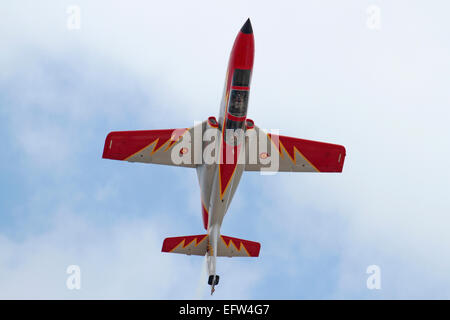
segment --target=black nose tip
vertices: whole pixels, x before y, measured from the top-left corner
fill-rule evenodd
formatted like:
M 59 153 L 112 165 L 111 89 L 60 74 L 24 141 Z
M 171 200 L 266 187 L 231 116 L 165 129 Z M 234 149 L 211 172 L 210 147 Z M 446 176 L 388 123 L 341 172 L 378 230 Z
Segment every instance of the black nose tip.
M 241 32 L 242 32 L 246 34 L 250 34 L 253 33 L 252 27 L 249 17 L 243 26 L 242 25 Z

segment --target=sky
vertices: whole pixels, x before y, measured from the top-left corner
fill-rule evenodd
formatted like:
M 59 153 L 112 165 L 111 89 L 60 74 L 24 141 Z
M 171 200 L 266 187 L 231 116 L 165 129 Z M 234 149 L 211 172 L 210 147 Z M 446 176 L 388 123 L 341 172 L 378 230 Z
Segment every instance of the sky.
M 348 1 L 173 1 L 3 1 L 0 5 L 0 130 L 3 155 L 0 160 L 0 299 L 450 299 L 450 174 L 447 166 L 450 155 L 450 69 L 449 4 L 445 1 Z M 283 173 L 265 177 L 255 172 L 245 172 L 221 229 L 225 235 L 261 242 L 260 258 L 219 258 L 217 273 L 222 277 L 213 298 L 209 296 L 203 257 L 165 254 L 160 252 L 164 237 L 204 233 L 201 216 L 200 195 L 195 170 L 101 159 L 106 133 L 117 130 L 183 128 L 218 114 L 228 57 L 236 34 L 249 16 L 252 22 L 255 39 L 255 58 L 248 115 L 261 128 L 281 130 L 279 134 L 345 145 L 347 152 L 343 174 Z M 67 267 L 73 265 L 80 266 L 80 289 L 69 290 Z M 368 266 L 378 266 L 380 288 L 368 288 Z M 79 28 L 73 28 L 73 6 L 79 9 Z

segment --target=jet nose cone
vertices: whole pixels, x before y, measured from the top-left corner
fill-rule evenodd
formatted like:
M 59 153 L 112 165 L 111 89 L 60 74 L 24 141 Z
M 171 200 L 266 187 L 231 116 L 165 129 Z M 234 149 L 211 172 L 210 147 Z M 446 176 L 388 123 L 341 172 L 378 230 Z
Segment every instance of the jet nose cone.
M 249 34 L 253 33 L 252 26 L 249 18 L 248 18 L 244 25 L 242 27 L 240 31 L 245 34 Z

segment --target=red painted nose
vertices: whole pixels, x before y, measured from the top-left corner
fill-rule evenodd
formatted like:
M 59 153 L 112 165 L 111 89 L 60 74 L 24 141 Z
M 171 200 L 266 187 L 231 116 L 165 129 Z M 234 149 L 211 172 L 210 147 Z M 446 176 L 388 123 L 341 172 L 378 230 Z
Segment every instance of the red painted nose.
M 235 40 L 232 51 L 230 57 L 230 64 L 231 68 L 246 69 L 252 69 L 253 65 L 254 53 L 254 37 L 251 23 L 249 18 L 242 27 Z

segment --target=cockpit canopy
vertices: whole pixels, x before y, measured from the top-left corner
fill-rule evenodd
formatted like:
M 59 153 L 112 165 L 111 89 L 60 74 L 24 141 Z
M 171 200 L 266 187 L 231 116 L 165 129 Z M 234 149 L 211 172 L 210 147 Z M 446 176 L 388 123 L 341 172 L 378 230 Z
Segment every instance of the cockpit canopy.
M 248 98 L 248 94 L 249 92 L 245 90 L 234 90 L 234 88 L 231 92 L 230 97 L 229 108 L 228 112 L 232 115 L 234 116 L 241 117 L 245 116 L 247 112 Z
M 242 117 L 246 115 L 247 111 L 248 99 L 249 93 L 248 88 L 250 84 L 251 70 L 247 69 L 234 69 L 232 83 L 232 87 L 239 87 L 241 88 L 232 89 L 230 93 L 230 97 L 228 111 L 232 115 L 238 117 Z

